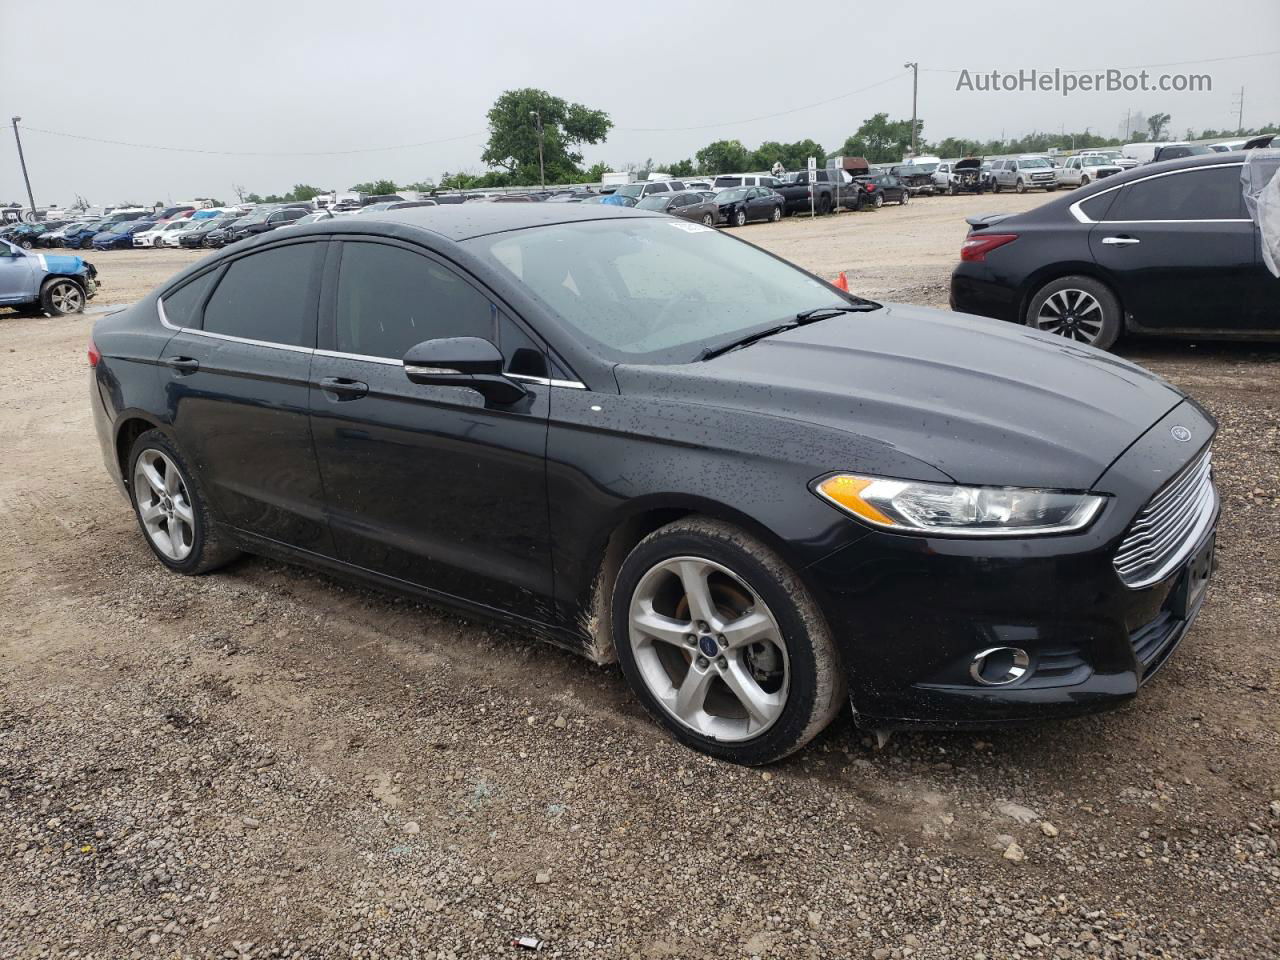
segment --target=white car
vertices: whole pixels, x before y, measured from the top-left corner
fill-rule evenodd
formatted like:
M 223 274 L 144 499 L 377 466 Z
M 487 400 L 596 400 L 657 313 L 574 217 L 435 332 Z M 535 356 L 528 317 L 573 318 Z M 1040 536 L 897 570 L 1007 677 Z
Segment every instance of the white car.
M 138 248 L 158 248 L 167 245 L 165 238 L 171 236 L 175 246 L 178 234 L 183 230 L 191 228 L 193 222 L 187 219 L 158 223 L 152 228 L 135 234 L 133 238 L 133 247 Z
M 175 248 L 179 247 L 179 239 L 182 234 L 198 227 L 206 225 L 208 218 L 197 220 L 185 218 L 165 224 L 158 240 L 154 245 Z
M 1096 149 L 1092 150 L 1082 150 L 1078 155 L 1082 157 L 1091 156 L 1100 157 L 1124 170 L 1132 169 L 1138 165 L 1138 161 L 1132 158 L 1123 156 L 1119 150 L 1113 149 Z

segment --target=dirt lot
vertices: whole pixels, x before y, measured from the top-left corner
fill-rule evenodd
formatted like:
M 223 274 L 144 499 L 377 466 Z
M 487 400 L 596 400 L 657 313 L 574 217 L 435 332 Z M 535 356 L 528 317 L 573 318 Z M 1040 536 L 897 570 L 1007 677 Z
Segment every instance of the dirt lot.
M 1280 955 L 1280 627 L 1280 346 L 1130 345 L 1123 350 L 1191 391 L 1220 418 L 1221 568 L 1197 627 L 1164 671 L 1130 707 L 1103 717 L 986 735 L 900 735 L 878 751 L 843 718 L 804 753 L 766 772 L 723 766 L 675 746 L 641 712 L 617 673 L 448 612 L 366 592 L 299 569 L 249 558 L 198 581 L 162 573 L 102 468 L 85 400 L 88 320 L 0 319 L 0 956 L 161 957 L 518 957 L 511 938 L 533 934 L 557 957 L 1067 958 L 1078 957 L 1264 958 Z M 914 200 L 907 208 L 748 227 L 743 234 L 827 276 L 845 268 L 856 292 L 940 304 L 969 212 L 1030 207 L 1039 196 Z M 104 303 L 129 301 L 193 258 L 186 252 L 99 253 Z

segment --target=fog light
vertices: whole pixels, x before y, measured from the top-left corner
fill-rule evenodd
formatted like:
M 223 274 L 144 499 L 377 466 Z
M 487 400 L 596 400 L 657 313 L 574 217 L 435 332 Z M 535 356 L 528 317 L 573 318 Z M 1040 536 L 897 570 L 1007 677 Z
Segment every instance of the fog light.
M 969 669 L 970 674 L 974 681 L 985 686 L 1003 686 L 1012 684 L 1024 678 L 1029 672 L 1030 658 L 1024 649 L 1010 647 L 993 647 L 981 651 L 974 656 Z

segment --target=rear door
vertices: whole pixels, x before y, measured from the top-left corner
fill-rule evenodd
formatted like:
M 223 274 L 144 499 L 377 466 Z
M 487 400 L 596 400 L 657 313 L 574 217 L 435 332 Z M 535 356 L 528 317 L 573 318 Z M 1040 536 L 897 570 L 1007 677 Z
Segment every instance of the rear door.
M 177 329 L 160 358 L 175 439 L 200 476 L 220 517 L 232 526 L 253 535 L 319 553 L 332 553 L 309 424 L 309 380 L 316 335 L 316 309 L 325 241 L 305 240 L 260 248 L 230 260 L 228 265 L 207 271 L 163 297 L 160 307 L 165 323 Z
M 1095 260 L 1118 279 L 1125 313 L 1137 327 L 1159 332 L 1213 329 L 1236 333 L 1259 327 L 1263 316 L 1258 274 L 1266 270 L 1256 262 L 1257 230 L 1244 209 L 1240 177 L 1241 163 L 1186 169 L 1133 181 L 1121 187 L 1105 218 L 1090 231 L 1090 251 Z
M 500 309 L 492 296 L 444 260 L 414 246 L 392 241 L 344 240 L 328 267 L 319 350 L 312 373 L 312 426 L 338 557 L 355 566 L 420 587 L 533 619 L 548 621 L 552 582 L 545 470 L 549 386 L 545 349 Z M 492 340 L 504 354 L 509 375 L 527 384 L 529 395 L 509 406 L 490 405 L 478 392 L 462 387 L 413 384 L 405 375 L 401 359 L 409 348 L 425 340 L 470 335 Z

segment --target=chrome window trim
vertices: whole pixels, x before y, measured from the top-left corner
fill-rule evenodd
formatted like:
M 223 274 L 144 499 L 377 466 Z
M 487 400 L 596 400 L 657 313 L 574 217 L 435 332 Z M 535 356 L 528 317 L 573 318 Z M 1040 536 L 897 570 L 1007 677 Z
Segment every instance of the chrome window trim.
M 1243 161 L 1235 161 L 1187 168 L 1159 173 L 1139 178 L 1101 190 L 1071 204 L 1069 210 L 1075 219 L 1082 224 L 1115 223 L 1119 224 L 1148 223 L 1158 224 L 1177 223 L 1251 223 L 1250 218 L 1166 220 L 1113 220 L 1097 221 L 1088 217 L 1080 208 L 1083 203 L 1131 185 L 1170 176 L 1223 167 L 1243 167 Z
M 163 306 L 163 299 L 157 297 L 157 310 L 163 326 L 178 333 L 183 333 L 230 342 L 241 343 L 248 345 L 284 350 L 292 352 L 312 354 L 317 352 L 314 348 L 245 338 L 192 328 L 180 327 L 175 325 L 168 319 Z
M 587 390 L 586 385 L 578 381 L 557 379 L 520 374 L 509 374 L 504 374 L 508 379 L 545 386 L 572 389 Z M 315 355 L 331 358 L 370 362 L 393 366 L 403 366 L 402 362 L 395 359 L 320 349 L 316 349 Z

